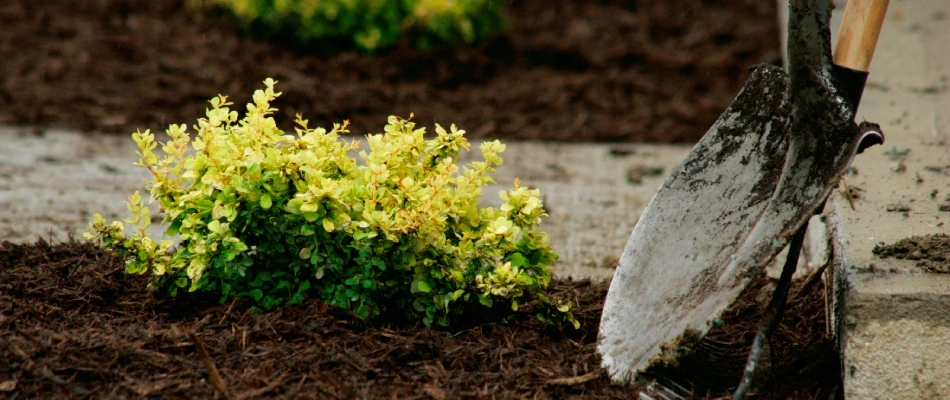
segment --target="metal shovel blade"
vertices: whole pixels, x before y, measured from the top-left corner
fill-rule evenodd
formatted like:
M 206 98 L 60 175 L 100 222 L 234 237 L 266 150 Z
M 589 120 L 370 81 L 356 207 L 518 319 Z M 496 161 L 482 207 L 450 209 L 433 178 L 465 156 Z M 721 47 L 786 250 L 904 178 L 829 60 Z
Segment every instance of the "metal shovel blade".
M 662 186 L 646 208 L 627 243 L 609 289 L 602 314 L 598 346 L 603 365 L 614 380 L 628 382 L 659 357 L 664 357 L 664 347 L 671 351 L 688 330 L 697 333 L 688 337 L 702 337 L 715 319 L 788 243 L 794 232 L 808 220 L 834 188 L 855 155 L 861 138 L 848 100 L 840 92 L 832 69 L 828 23 L 830 16 L 830 1 L 792 0 L 789 35 L 790 75 L 774 67 L 757 67 L 740 93 Z

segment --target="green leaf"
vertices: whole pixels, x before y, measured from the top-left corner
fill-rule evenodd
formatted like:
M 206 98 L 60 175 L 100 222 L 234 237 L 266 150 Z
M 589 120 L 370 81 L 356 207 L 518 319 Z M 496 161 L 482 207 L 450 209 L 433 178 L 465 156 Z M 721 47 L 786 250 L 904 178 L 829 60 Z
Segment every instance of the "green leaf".
M 307 222 L 314 222 L 321 217 L 320 216 L 319 214 L 315 212 L 302 212 L 301 214 L 303 215 Z
M 262 286 L 265 282 L 271 282 L 271 277 L 270 273 L 266 272 L 261 272 L 256 275 L 254 280 L 247 284 L 254 287 Z
M 425 310 L 425 306 L 417 299 L 413 301 L 412 305 L 414 310 L 419 312 L 423 312 Z
M 525 267 L 529 265 L 528 260 L 520 253 L 514 253 L 509 256 L 508 261 L 511 262 L 512 267 Z
M 411 292 L 414 293 L 420 292 L 423 293 L 427 293 L 431 291 L 431 288 L 427 282 L 419 280 L 414 280 L 411 285 Z
M 172 221 L 172 222 L 165 231 L 164 234 L 167 236 L 173 236 L 178 235 L 181 227 L 182 223 L 181 219 L 176 219 Z
M 200 211 L 205 212 L 211 211 L 214 207 L 214 203 L 212 200 L 205 198 L 200 199 L 194 204 L 196 209 Z
M 312 247 L 303 247 L 305 248 L 301 248 L 297 256 L 301 259 L 308 259 L 311 257 Z
M 270 208 L 272 206 L 272 202 L 271 198 L 269 194 L 265 194 L 261 196 L 260 200 L 260 204 L 262 208 L 266 210 Z
M 263 291 L 259 289 L 254 289 L 245 293 L 256 301 L 260 301 L 263 296 Z

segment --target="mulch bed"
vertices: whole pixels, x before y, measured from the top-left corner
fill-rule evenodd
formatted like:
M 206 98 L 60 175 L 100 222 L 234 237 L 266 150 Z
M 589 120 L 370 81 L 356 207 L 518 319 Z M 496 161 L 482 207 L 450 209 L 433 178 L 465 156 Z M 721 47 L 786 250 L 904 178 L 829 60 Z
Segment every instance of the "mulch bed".
M 41 240 L 33 244 L 0 243 L 0 361 L 0 398 L 117 398 L 140 397 L 179 398 L 422 398 L 429 399 L 482 398 L 514 399 L 525 398 L 638 398 L 634 388 L 611 384 L 600 367 L 594 344 L 607 284 L 602 282 L 555 280 L 550 290 L 573 301 L 581 330 L 544 325 L 528 314 L 516 315 L 509 323 L 482 323 L 452 331 L 376 321 L 364 321 L 346 312 L 312 300 L 265 314 L 254 314 L 247 303 L 219 304 L 209 297 L 188 295 L 171 298 L 147 290 L 145 277 L 125 275 L 122 262 L 85 243 L 72 242 L 51 245 Z M 803 293 L 799 283 L 792 288 L 787 316 L 772 338 L 771 377 L 757 398 L 828 398 L 841 382 L 833 340 L 826 335 L 821 283 Z M 756 299 L 765 281 L 756 282 L 724 317 L 724 324 L 709 334 L 719 343 L 734 342 L 734 358 L 742 359 L 765 302 Z M 713 369 L 733 368 L 726 364 L 706 363 L 673 373 L 684 383 Z M 736 381 L 722 381 L 704 385 L 701 394 L 720 394 Z
M 774 1 L 745 0 L 717 1 L 686 0 L 642 2 L 618 1 L 525 0 L 509 2 L 510 29 L 503 35 L 479 45 L 421 51 L 403 45 L 374 57 L 354 53 L 320 54 L 320 49 L 296 49 L 289 45 L 258 40 L 242 35 L 226 16 L 210 13 L 200 17 L 186 11 L 185 0 L 4 0 L 0 4 L 0 123 L 57 126 L 127 134 L 145 128 L 162 131 L 171 123 L 194 124 L 207 106 L 206 101 L 220 93 L 231 96 L 240 110 L 266 77 L 274 77 L 284 95 L 277 103 L 283 128 L 290 129 L 298 112 L 318 127 L 350 119 L 353 134 L 379 133 L 388 115 L 414 116 L 425 125 L 455 123 L 474 137 L 591 141 L 689 142 L 697 140 L 732 100 L 754 64 L 778 61 L 778 30 Z

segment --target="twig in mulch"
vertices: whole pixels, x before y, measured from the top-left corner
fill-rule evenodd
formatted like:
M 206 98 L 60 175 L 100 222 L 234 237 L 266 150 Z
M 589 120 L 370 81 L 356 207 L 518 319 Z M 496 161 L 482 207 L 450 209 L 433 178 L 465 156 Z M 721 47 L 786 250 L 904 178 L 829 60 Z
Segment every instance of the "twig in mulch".
M 570 386 L 583 384 L 596 379 L 602 376 L 604 371 L 599 369 L 597 370 L 583 375 L 577 376 L 557 378 L 546 381 L 545 383 L 549 385 L 563 385 Z
M 45 378 L 59 385 L 69 388 L 73 392 L 71 393 L 81 396 L 89 395 L 90 391 L 80 386 L 74 385 L 67 381 L 54 374 L 47 366 L 43 366 L 40 371 L 41 375 Z
M 282 375 L 265 386 L 260 388 L 254 389 L 243 393 L 236 396 L 236 400 L 242 400 L 246 399 L 253 398 L 263 395 L 273 390 L 279 386 L 284 382 L 285 376 Z
M 797 301 L 805 297 L 816 283 L 820 280 L 824 271 L 828 268 L 832 261 L 830 260 L 810 274 L 806 279 L 796 294 L 793 301 Z
M 222 314 L 220 320 L 219 318 L 218 325 L 223 324 L 224 321 L 230 314 L 234 307 L 237 303 L 237 299 L 234 299 L 231 303 L 227 310 Z
M 189 331 L 188 335 L 190 339 L 194 344 L 209 374 L 213 386 L 221 393 L 230 396 L 230 393 L 213 360 L 208 354 L 203 344 L 193 331 Z

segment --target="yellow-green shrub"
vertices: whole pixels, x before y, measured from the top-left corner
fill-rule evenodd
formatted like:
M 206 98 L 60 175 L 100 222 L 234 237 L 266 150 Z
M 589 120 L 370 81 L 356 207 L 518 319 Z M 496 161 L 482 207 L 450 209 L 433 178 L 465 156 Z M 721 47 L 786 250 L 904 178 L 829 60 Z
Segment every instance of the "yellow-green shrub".
M 290 34 L 298 43 L 309 44 L 331 41 L 349 42 L 365 51 L 371 51 L 394 44 L 403 36 L 422 48 L 439 43 L 472 43 L 491 36 L 505 27 L 502 0 L 253 0 L 210 0 L 230 10 L 244 26 L 259 34 L 270 35 Z
M 251 299 L 264 309 L 302 301 L 309 292 L 331 304 L 349 309 L 364 318 L 388 310 L 411 318 L 446 326 L 466 310 L 514 310 L 531 297 L 549 305 L 538 317 L 575 323 L 567 304 L 543 293 L 551 280 L 550 269 L 557 256 L 550 248 L 548 236 L 535 228 L 545 214 L 538 191 L 518 185 L 500 193 L 503 204 L 498 208 L 477 208 L 482 186 L 494 182 L 489 175 L 502 161 L 498 154 L 506 147 L 496 140 L 480 145 L 484 159 L 460 168 L 456 163 L 460 151 L 470 149 L 461 129 L 436 127 L 436 136 L 428 141 L 412 121 L 390 117 L 383 134 L 367 135 L 368 149 L 338 136 L 346 132 L 346 122 L 331 129 L 311 129 L 298 116 L 296 136 L 284 135 L 271 116 L 275 82 L 267 78 L 264 90 L 257 90 L 242 119 L 222 95 L 213 99 L 205 118 L 199 119 L 192 138 L 184 125 L 170 125 L 162 157 L 154 152 L 157 144 L 149 131 L 132 134 L 140 150 L 138 164 L 150 170 L 154 179 L 147 186 L 151 199 L 159 203 L 168 227 L 166 234 L 181 239 L 177 247 L 168 239 L 155 242 L 146 232 L 152 218 L 138 191 L 130 197 L 128 222 L 138 228 L 128 237 L 121 222 L 106 223 L 97 213 L 86 236 L 127 259 L 127 273 L 150 274 L 152 284 L 175 294 L 180 290 L 219 292 L 222 302 L 237 296 Z M 350 157 L 357 152 L 362 162 Z

